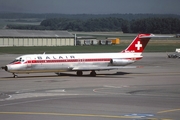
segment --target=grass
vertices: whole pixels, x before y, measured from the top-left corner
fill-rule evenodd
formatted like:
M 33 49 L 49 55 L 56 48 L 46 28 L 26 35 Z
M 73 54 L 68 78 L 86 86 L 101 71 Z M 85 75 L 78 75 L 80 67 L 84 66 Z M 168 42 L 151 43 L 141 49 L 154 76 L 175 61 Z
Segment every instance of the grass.
M 96 52 L 107 52 L 120 51 L 123 46 L 59 46 L 49 47 L 43 46 L 39 47 L 35 46 L 37 47 L 1 47 L 0 50 L 0 54 L 6 54 L 4 53 L 13 54 L 40 54 L 45 52 L 48 53 L 82 53 L 89 52 L 87 53 Z
M 127 47 L 130 44 L 121 43 L 123 44 L 117 45 L 106 45 L 88 46 L 53 46 L 49 47 L 45 46 L 37 47 L 39 46 L 29 47 L 0 47 L 0 54 L 41 54 L 45 52 L 48 53 L 92 53 L 99 52 L 97 53 L 108 52 L 119 52 Z M 180 44 L 148 44 L 145 50 L 145 52 L 174 52 L 176 48 L 180 48 Z
M 145 48 L 145 52 L 175 52 L 176 48 L 180 48 L 180 45 L 179 44 L 175 44 L 171 45 L 173 44 L 168 45 L 166 44 L 162 45 L 156 44 L 158 45 L 147 45 L 146 50 Z

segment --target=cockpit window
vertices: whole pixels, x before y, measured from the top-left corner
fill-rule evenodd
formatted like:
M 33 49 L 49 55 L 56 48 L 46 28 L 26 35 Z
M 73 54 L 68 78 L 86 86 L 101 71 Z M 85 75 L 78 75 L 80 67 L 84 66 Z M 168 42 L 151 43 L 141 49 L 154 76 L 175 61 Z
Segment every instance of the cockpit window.
M 21 62 L 21 59 L 15 59 L 15 60 L 10 63 L 10 64 L 16 62 Z

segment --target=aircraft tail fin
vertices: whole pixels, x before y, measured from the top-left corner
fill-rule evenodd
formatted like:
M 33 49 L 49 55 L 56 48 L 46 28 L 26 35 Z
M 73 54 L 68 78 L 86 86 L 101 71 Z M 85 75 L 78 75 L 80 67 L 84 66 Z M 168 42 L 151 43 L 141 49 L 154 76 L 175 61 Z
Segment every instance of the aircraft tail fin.
M 165 36 L 161 35 L 147 34 L 138 34 L 136 37 L 126 49 L 122 51 L 124 53 L 129 52 L 138 53 L 142 53 L 144 50 L 147 44 L 151 38 L 155 38 L 170 37 L 175 37 L 173 36 Z
M 126 49 L 121 52 L 135 52 L 142 53 L 144 50 L 151 37 L 149 37 L 153 35 L 151 34 L 138 34 L 136 37 Z

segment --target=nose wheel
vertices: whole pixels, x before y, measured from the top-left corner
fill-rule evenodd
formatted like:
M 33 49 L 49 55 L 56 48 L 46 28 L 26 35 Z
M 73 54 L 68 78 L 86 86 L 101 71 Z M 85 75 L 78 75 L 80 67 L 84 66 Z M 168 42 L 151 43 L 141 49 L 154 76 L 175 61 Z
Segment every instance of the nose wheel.
M 14 72 L 13 74 L 13 78 L 17 78 L 18 76 L 18 74 L 17 76 Z

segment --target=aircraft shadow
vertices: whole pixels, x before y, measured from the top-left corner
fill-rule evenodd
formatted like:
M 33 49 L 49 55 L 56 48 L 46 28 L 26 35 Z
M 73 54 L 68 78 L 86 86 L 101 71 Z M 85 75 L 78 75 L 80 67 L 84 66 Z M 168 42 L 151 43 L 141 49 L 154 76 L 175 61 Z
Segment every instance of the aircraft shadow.
M 97 74 L 96 77 L 100 77 L 111 76 L 124 75 L 130 74 L 132 73 L 122 72 L 115 72 L 117 73 L 112 73 L 106 74 L 108 73 L 104 74 L 103 73 L 101 74 Z M 60 73 L 59 77 L 60 76 L 67 76 L 72 77 L 70 76 L 77 77 L 93 77 L 88 74 L 85 74 L 81 76 L 77 76 L 76 74 L 66 73 Z
M 47 78 L 50 77 L 48 78 L 52 77 L 50 78 L 54 77 L 54 78 L 63 76 L 72 77 L 93 77 L 88 74 L 85 74 L 81 76 L 77 76 L 76 74 L 72 73 L 61 73 L 58 75 L 54 74 L 56 75 L 39 75 L 31 76 L 33 75 L 29 76 L 24 76 L 18 75 L 18 78 L 41 78 L 45 77 Z M 97 77 L 109 77 L 107 78 L 112 77 L 113 79 L 113 75 L 115 77 L 119 76 L 120 77 L 124 76 L 125 77 L 124 75 L 133 74 L 135 73 L 123 72 L 117 72 L 115 73 L 105 73 L 107 74 L 100 73 L 102 74 L 97 74 L 96 78 Z M 0 77 L 3 78 L 10 78 L 17 79 L 12 77 L 14 76 L 9 76 L 11 77 Z M 126 77 L 128 77 L 127 75 Z

